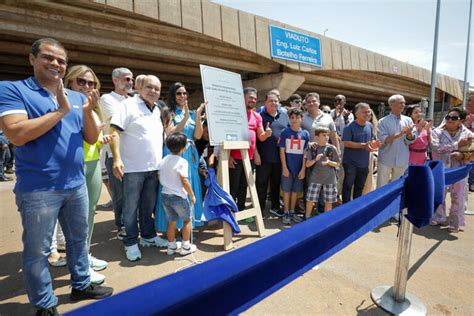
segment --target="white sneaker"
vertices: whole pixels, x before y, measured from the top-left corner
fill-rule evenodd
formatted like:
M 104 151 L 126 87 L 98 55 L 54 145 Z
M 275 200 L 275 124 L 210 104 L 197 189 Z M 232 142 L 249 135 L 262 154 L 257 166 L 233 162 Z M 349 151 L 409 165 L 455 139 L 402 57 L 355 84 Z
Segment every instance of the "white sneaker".
M 184 246 L 182 246 L 179 252 L 179 254 L 183 256 L 186 255 L 190 254 L 196 251 L 197 250 L 197 246 L 194 244 L 189 244 L 189 248 L 184 248 Z
M 158 236 L 156 236 L 150 239 L 142 238 L 140 240 L 140 245 L 143 247 L 152 247 L 150 246 L 159 247 L 167 247 L 168 245 L 168 241 Z
M 100 271 L 104 269 L 108 266 L 108 263 L 106 261 L 98 259 L 90 254 L 89 255 L 89 264 L 91 268 L 95 271 Z
M 89 268 L 90 278 L 90 282 L 93 284 L 98 285 L 103 283 L 105 279 L 105 276 L 96 272 L 91 268 Z
M 129 261 L 137 261 L 141 259 L 141 253 L 139 249 L 138 244 L 135 244 L 131 246 L 125 246 L 126 256 Z
M 176 246 L 175 248 L 171 248 L 170 244 L 168 245 L 167 252 L 168 255 L 172 255 L 176 253 L 179 253 L 180 251 L 181 246 L 182 246 L 181 242 L 176 242 Z

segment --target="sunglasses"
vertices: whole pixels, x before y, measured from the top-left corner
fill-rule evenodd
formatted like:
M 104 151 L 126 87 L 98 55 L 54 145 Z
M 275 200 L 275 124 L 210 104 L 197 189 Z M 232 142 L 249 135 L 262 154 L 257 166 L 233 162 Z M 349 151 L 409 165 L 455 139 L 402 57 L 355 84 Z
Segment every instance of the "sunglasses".
M 445 118 L 447 120 L 457 121 L 461 118 L 458 116 L 454 116 L 446 115 Z
M 343 100 L 341 99 L 335 99 L 334 102 L 341 102 Z
M 76 82 L 79 86 L 83 87 L 85 86 L 90 87 L 95 89 L 97 85 L 98 84 L 94 81 L 89 81 L 82 78 L 76 78 Z
M 130 77 L 125 77 L 121 79 L 125 80 L 127 82 L 133 82 L 134 79 Z
M 330 111 L 325 110 L 324 112 L 323 110 L 323 113 L 330 114 Z
M 187 94 L 187 92 L 176 92 L 176 95 L 181 96 L 186 96 Z

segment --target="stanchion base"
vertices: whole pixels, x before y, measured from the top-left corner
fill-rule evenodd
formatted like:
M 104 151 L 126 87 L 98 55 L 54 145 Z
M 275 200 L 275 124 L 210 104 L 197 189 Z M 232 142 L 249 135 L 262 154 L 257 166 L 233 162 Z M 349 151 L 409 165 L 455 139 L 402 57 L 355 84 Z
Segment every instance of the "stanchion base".
M 384 310 L 392 314 L 397 315 L 427 315 L 427 310 L 425 306 L 418 298 L 413 295 L 406 293 L 404 302 L 399 302 L 395 301 L 393 293 L 393 287 L 387 286 L 380 286 L 375 288 L 371 292 L 371 297 L 375 304 Z

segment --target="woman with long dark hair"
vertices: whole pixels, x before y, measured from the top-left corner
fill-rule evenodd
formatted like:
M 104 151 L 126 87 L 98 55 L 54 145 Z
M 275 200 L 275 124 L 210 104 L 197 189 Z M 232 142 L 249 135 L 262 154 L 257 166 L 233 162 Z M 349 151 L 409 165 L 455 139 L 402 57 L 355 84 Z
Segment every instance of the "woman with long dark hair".
M 198 169 L 200 159 L 194 141 L 200 139 L 203 133 L 203 129 L 201 119 L 202 112 L 204 109 L 204 103 L 201 104 L 195 112 L 189 110 L 188 101 L 188 94 L 185 86 L 181 82 L 176 82 L 170 86 L 168 93 L 168 109 L 170 116 L 169 124 L 164 127 L 167 135 L 177 132 L 183 132 L 187 137 L 186 151 L 181 155 L 188 161 L 189 171 L 189 180 L 196 198 L 196 203 L 194 204 L 193 227 L 203 225 L 204 221 L 202 217 L 202 212 L 203 208 L 202 201 L 201 187 Z M 155 218 L 157 230 L 166 231 L 167 227 L 167 220 L 161 204 L 160 194 L 159 194 Z M 178 221 L 177 227 L 182 228 L 182 222 Z
M 431 132 L 432 122 L 428 122 L 423 119 L 423 112 L 420 104 L 414 104 L 408 106 L 405 111 L 405 115 L 411 118 L 417 129 L 418 134 L 415 142 L 409 145 L 409 163 L 416 165 L 423 165 L 428 158 L 428 148 L 430 144 L 431 136 Z

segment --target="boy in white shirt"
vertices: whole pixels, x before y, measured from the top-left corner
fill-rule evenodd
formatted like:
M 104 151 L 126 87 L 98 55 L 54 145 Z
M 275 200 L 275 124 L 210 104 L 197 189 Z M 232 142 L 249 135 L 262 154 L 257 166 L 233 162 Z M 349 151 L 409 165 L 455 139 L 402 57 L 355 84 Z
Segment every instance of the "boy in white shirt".
M 178 132 L 168 136 L 166 140 L 166 145 L 171 153 L 158 163 L 159 179 L 163 187 L 162 192 L 162 203 L 168 220 L 167 233 L 168 245 L 167 254 L 172 255 L 179 252 L 180 255 L 186 255 L 196 251 L 197 249 L 196 245 L 190 243 L 190 236 L 192 227 L 191 222 L 191 207 L 187 197 L 188 194 L 194 205 L 196 199 L 188 178 L 188 162 L 180 156 L 186 149 L 187 138 L 185 134 Z M 175 234 L 176 224 L 179 219 L 183 220 L 182 236 L 183 240 L 182 244 L 176 242 Z

